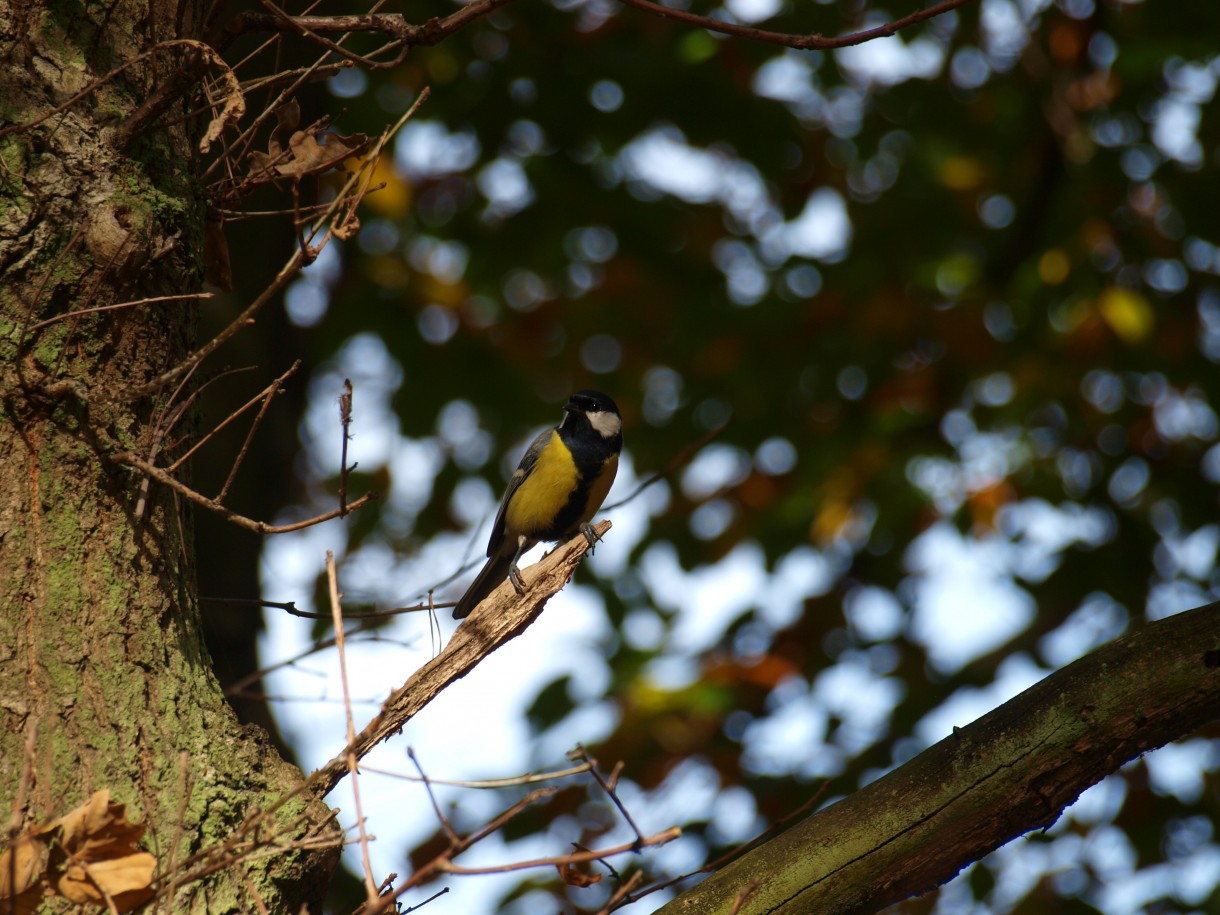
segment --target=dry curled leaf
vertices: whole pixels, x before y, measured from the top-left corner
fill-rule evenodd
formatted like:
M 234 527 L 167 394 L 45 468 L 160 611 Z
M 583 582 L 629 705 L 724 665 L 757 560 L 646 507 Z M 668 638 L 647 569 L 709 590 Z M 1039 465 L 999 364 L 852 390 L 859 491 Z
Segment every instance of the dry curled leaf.
M 212 143 L 218 139 L 226 127 L 237 123 L 246 113 L 246 105 L 239 81 L 233 71 L 214 49 L 200 42 L 182 40 L 182 43 L 188 43 L 199 51 L 211 65 L 219 69 L 221 76 L 217 89 L 223 96 L 223 103 L 220 111 L 209 123 L 199 144 L 200 152 L 205 154 L 209 152 Z
M 248 157 L 250 161 L 249 176 L 256 181 L 267 181 L 287 177 L 296 179 L 338 167 L 344 160 L 365 150 L 371 142 L 368 136 L 359 133 L 348 137 L 324 132 L 320 125 L 313 125 L 305 130 L 298 130 L 292 133 L 285 151 L 275 134 L 270 141 L 267 153 L 252 151 Z
M 603 875 L 599 873 L 591 873 L 580 870 L 576 864 L 570 863 L 564 863 L 556 865 L 560 878 L 568 885 L 583 888 L 600 882 Z
M 129 911 L 151 898 L 156 858 L 136 847 L 145 827 L 126 820 L 124 805 L 110 802 L 108 789 L 95 792 L 85 803 L 50 823 L 29 828 L 0 858 L 0 910 L 21 913 L 36 911 L 43 896 L 60 895 L 77 904 L 93 904 L 121 912 Z

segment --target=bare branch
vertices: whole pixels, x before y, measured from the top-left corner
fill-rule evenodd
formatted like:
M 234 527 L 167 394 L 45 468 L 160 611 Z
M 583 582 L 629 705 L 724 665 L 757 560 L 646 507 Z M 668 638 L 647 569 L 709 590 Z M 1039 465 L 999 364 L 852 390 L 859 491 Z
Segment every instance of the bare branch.
M 723 901 L 747 890 L 740 909 L 741 913 L 872 912 L 940 885 L 967 865 L 1023 833 L 1051 825 L 1083 791 L 1133 758 L 1197 730 L 1220 715 L 1220 602 L 1152 622 L 1074 662 L 850 796 L 804 820 L 730 864 L 664 906 L 659 912 L 701 915 L 724 911 Z
M 259 415 L 260 418 L 274 394 L 278 393 L 283 382 L 300 368 L 301 361 L 297 360 L 289 369 L 256 395 L 215 426 L 185 453 L 166 469 L 172 474 L 212 438 L 256 404 L 262 402 L 264 406 Z M 216 502 L 221 502 L 230 485 L 240 460 L 240 455 L 221 493 L 216 498 Z M 257 427 L 258 417 L 251 428 L 251 435 Z
M 487 790 L 495 790 L 569 777 L 590 771 L 591 763 L 583 763 L 576 766 L 550 772 L 533 773 L 497 779 L 471 780 L 439 779 L 421 775 L 414 776 L 366 765 L 362 766 L 362 771 L 373 772 L 389 777 L 408 781 L 425 782 L 435 785 Z
M 575 750 L 568 754 L 570 758 L 588 763 L 590 767 L 590 773 L 613 803 L 636 836 L 637 843 L 644 843 L 644 837 L 634 820 L 617 794 L 617 783 L 623 767 L 621 762 L 617 764 L 610 779 L 605 778 L 601 773 L 598 766 L 597 760 L 590 756 L 584 746 L 578 745 Z
M 344 378 L 343 391 L 339 398 L 340 417 L 342 434 L 341 439 L 341 452 L 339 494 L 339 504 L 341 512 L 345 512 L 347 503 L 347 488 L 350 469 L 348 465 L 348 444 L 350 440 L 350 426 L 352 421 L 353 387 L 350 379 Z
M 638 851 L 643 847 L 659 846 L 681 837 L 681 828 L 674 826 L 654 835 L 641 838 L 635 841 L 608 848 L 574 852 L 564 855 L 478 868 L 467 868 L 449 863 L 443 864 L 440 869 L 451 874 L 485 874 L 510 872 L 523 869 L 539 867 L 549 867 L 597 861 L 609 856 Z
M 230 41 L 238 35 L 254 31 L 282 31 L 318 33 L 335 32 L 376 32 L 388 35 L 408 46 L 432 46 L 467 24 L 507 4 L 513 0 L 476 0 L 443 18 L 435 17 L 419 25 L 412 25 L 400 14 L 372 14 L 325 16 L 284 16 L 249 13 L 240 14 L 228 28 L 226 41 Z
M 338 655 L 346 725 L 346 739 L 350 745 L 355 738 L 354 719 L 347 670 L 345 644 L 345 632 L 341 606 L 341 596 L 338 588 L 337 573 L 333 552 L 329 550 L 325 553 L 329 601 Z M 358 761 L 354 753 L 349 753 L 347 759 L 355 808 L 364 877 L 368 903 L 375 903 L 378 897 L 378 889 L 373 874 L 369 850 L 369 842 L 358 784 Z
M 547 600 L 568 581 L 579 561 L 589 549 L 584 535 L 578 535 L 523 572 L 527 590 L 518 596 L 510 583 L 503 584 L 459 626 L 441 653 L 418 669 L 403 686 L 393 692 L 383 705 L 381 711 L 345 749 L 313 774 L 315 790 L 324 795 L 334 788 L 347 770 L 346 755 L 354 752 L 361 759 L 376 745 L 398 731 L 450 683 L 466 675 L 486 656 L 523 632 L 540 614 Z M 594 528 L 599 538 L 611 528 L 610 522 L 602 520 Z
M 873 28 L 841 36 L 825 37 L 819 34 L 799 35 L 763 30 L 724 21 L 661 5 L 650 0 L 620 0 L 626 5 L 655 15 L 726 35 L 804 50 L 829 50 L 861 44 L 879 38 L 892 36 L 899 30 L 922 22 L 964 5 L 970 0 L 946 0 L 898 19 Z
M 366 55 L 360 55 L 346 49 L 340 44 L 312 31 L 269 0 L 262 0 L 264 6 L 276 17 L 287 24 L 290 29 L 322 46 L 354 64 L 372 69 L 389 69 L 399 66 L 405 58 L 410 45 L 397 39 Z M 374 59 L 382 53 L 395 48 L 400 48 L 398 55 L 393 59 L 379 62 Z
M 315 525 L 341 516 L 341 512 L 337 509 L 302 521 L 284 525 L 273 525 L 251 519 L 232 511 L 189 487 L 161 468 L 155 466 L 129 452 L 120 452 L 109 457 L 114 462 L 131 466 L 182 495 L 191 501 L 217 514 L 228 521 L 253 532 L 264 535 L 291 532 Z M 345 507 L 348 514 L 378 497 L 371 491 Z
M 32 333 L 60 321 L 90 314 L 122 309 L 157 303 L 209 299 L 213 297 L 213 293 L 205 292 L 199 293 L 161 296 L 76 310 L 57 315 L 37 323 L 25 329 L 25 333 Z

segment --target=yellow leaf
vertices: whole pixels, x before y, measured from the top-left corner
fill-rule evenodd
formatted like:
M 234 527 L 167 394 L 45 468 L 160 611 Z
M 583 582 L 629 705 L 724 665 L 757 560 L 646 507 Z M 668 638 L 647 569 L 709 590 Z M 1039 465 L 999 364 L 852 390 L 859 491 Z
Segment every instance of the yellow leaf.
M 1103 318 L 1118 337 L 1128 343 L 1137 343 L 1146 337 L 1153 327 L 1155 318 L 1153 310 L 1147 299 L 1135 290 L 1113 286 L 1102 293 L 1098 301 L 1098 308 Z

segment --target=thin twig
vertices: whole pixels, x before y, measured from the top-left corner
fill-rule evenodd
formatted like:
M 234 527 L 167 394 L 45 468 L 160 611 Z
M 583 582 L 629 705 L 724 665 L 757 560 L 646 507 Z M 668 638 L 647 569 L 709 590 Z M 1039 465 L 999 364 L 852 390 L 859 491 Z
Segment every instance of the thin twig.
M 132 301 L 101 306 L 97 306 L 73 311 L 52 317 L 26 328 L 25 333 L 32 333 L 59 321 L 84 315 L 165 302 L 189 300 L 209 299 L 213 297 L 213 293 L 201 292 L 190 294 L 159 296 Z
M 797 808 L 770 824 L 752 838 L 736 846 L 720 856 L 695 870 L 684 873 L 649 886 L 637 894 L 624 897 L 624 904 L 633 903 L 655 892 L 667 888 L 696 875 L 715 872 L 734 859 L 744 854 L 759 844 L 765 839 L 785 828 L 790 823 L 802 817 L 812 809 L 822 797 L 829 786 L 829 782 L 823 782 L 818 791 Z
M 450 863 L 441 866 L 441 870 L 454 874 L 480 874 L 503 873 L 535 867 L 554 867 L 566 864 L 574 864 L 598 861 L 608 856 L 631 852 L 637 852 L 644 847 L 660 846 L 681 837 L 681 828 L 674 826 L 652 836 L 644 837 L 638 840 L 609 848 L 575 852 L 570 854 L 478 868 L 466 868 Z
M 282 602 L 271 601 L 257 598 L 225 598 L 201 596 L 200 600 L 215 603 L 264 607 L 282 610 L 293 616 L 305 619 L 330 619 L 331 614 L 298 609 L 294 601 Z M 428 604 L 377 611 L 361 612 L 344 611 L 344 618 L 348 620 L 382 620 L 409 613 L 425 612 L 437 608 L 446 608 L 454 606 L 456 601 L 437 604 Z
M 431 784 L 472 789 L 494 790 L 554 780 L 581 774 L 589 771 L 591 764 L 583 763 L 580 765 L 550 772 L 532 773 L 519 776 L 498 779 L 470 780 L 439 779 L 422 775 L 414 776 L 366 765 L 361 770 L 412 782 L 426 781 Z
M 344 634 L 344 623 L 341 605 L 341 596 L 338 589 L 337 574 L 333 552 L 329 550 L 325 553 L 329 600 L 338 656 L 346 725 L 346 740 L 350 746 L 354 741 L 355 731 L 346 661 Z M 374 879 L 369 851 L 369 843 L 358 785 L 358 761 L 355 753 L 349 753 L 347 759 L 355 808 L 366 891 L 369 903 L 375 902 L 378 897 L 377 885 Z
M 274 525 L 244 517 L 187 486 L 161 468 L 152 465 L 130 452 L 123 452 L 109 456 L 111 461 L 133 467 L 163 484 L 180 493 L 191 501 L 217 514 L 226 520 L 248 530 L 264 535 L 284 533 L 299 530 L 339 517 L 340 513 L 338 509 L 301 521 L 283 525 Z M 354 511 L 376 498 L 376 493 L 370 491 L 348 506 L 348 512 Z
M 349 471 L 347 455 L 350 438 L 350 427 L 352 420 L 353 388 L 350 379 L 345 378 L 343 384 L 343 392 L 339 398 L 339 407 L 342 433 L 341 444 L 340 480 L 338 494 L 341 514 L 346 512 L 347 498 L 347 487 Z
M 438 820 L 451 845 L 456 847 L 460 840 L 459 836 L 443 812 L 432 788 L 432 784 L 426 775 L 412 747 L 407 747 L 407 755 L 416 768 L 419 775 L 419 780 L 423 783 Z
M 623 905 L 632 892 L 644 880 L 644 870 L 636 870 L 617 888 L 602 908 L 595 915 L 608 915 L 615 909 Z
M 214 427 L 180 457 L 165 469 L 169 472 L 175 472 L 210 440 L 259 401 L 269 402 L 270 396 L 278 391 L 281 384 L 300 368 L 301 363 L 298 359 L 288 370 Z M 213 379 L 209 379 L 208 384 L 235 371 L 249 371 L 249 368 L 227 371 Z M 220 496 L 215 497 L 217 502 L 222 501 L 229 485 L 225 485 Z M 231 470 L 230 477 L 234 476 Z
M 826 37 L 819 34 L 799 35 L 763 30 L 711 18 L 671 7 L 663 6 L 650 0 L 620 0 L 626 5 L 658 16 L 726 35 L 804 50 L 828 50 L 857 45 L 879 38 L 892 36 L 898 31 L 964 5 L 970 0 L 946 0 L 903 17 L 876 27 L 841 36 Z
M 235 480 L 237 474 L 248 453 L 254 437 L 269 411 L 273 398 L 278 394 L 283 393 L 282 383 L 299 369 L 301 361 L 297 360 L 287 371 L 277 378 L 269 390 L 264 391 L 262 405 L 251 424 L 243 443 L 236 456 L 230 469 L 227 479 L 215 499 L 218 503 L 223 501 L 229 492 Z
M 450 866 L 452 858 L 503 827 L 530 806 L 555 794 L 557 789 L 548 787 L 532 791 L 479 829 L 464 837 L 459 837 L 431 861 L 420 867 L 395 891 L 381 896 L 375 905 L 369 908 L 370 915 L 387 911 L 405 892 L 429 879 L 438 873 L 443 872 Z
M 608 780 L 601 775 L 596 759 L 590 756 L 585 748 L 578 744 L 576 748 L 568 754 L 569 758 L 580 760 L 590 765 L 590 773 L 609 797 L 632 830 L 635 834 L 637 843 L 643 842 L 643 835 L 618 795 L 616 789 L 618 778 L 622 770 L 622 762 L 617 764 L 610 780 Z
M 275 16 L 286 23 L 290 29 L 357 65 L 373 70 L 382 69 L 391 69 L 400 65 L 405 58 L 410 45 L 400 39 L 396 39 L 366 55 L 361 55 L 346 49 L 340 44 L 312 31 L 269 0 L 262 0 L 262 4 Z M 373 59 L 386 51 L 395 48 L 401 48 L 400 52 L 394 59 L 387 61 L 377 61 Z
M 381 32 L 391 36 L 408 46 L 417 45 L 430 46 L 436 44 L 465 25 L 507 4 L 512 0 L 477 0 L 442 18 L 432 18 L 419 25 L 411 24 L 400 14 L 364 14 L 358 15 L 281 17 L 267 14 L 243 13 L 237 17 L 227 31 L 231 36 L 251 31 L 308 31 L 313 33 L 334 32 Z
M 640 483 L 625 497 L 609 506 L 604 506 L 602 510 L 607 512 L 618 508 L 630 502 L 636 498 L 645 490 L 657 482 L 670 476 L 690 461 L 700 449 L 721 435 L 727 427 L 726 423 L 707 432 L 697 440 L 685 446 L 660 470 L 652 474 Z

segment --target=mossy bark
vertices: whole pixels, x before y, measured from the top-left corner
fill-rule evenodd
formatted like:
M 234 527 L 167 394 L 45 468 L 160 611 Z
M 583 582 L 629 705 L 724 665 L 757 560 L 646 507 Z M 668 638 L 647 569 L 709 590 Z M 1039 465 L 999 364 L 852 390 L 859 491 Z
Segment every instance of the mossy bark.
M 129 393 L 175 365 L 192 345 L 193 306 L 179 302 L 70 315 L 83 309 L 200 290 L 203 205 L 195 180 L 195 147 L 186 97 L 120 148 L 123 123 L 185 63 L 183 47 L 150 47 L 198 32 L 202 3 L 137 0 L 76 4 L 0 0 L 0 128 L 26 124 L 64 106 L 41 123 L 0 136 L 0 814 L 17 828 L 53 819 L 104 787 L 148 828 L 144 845 L 157 857 L 161 877 L 192 876 L 161 901 L 162 910 L 215 912 L 296 911 L 318 899 L 338 852 L 326 841 L 328 809 L 301 789 L 301 773 L 282 761 L 257 729 L 240 727 L 220 693 L 201 639 L 188 506 L 108 459 L 118 451 L 152 454 L 169 414 L 184 401 L 173 386 L 141 399 Z M 256 842 L 286 846 L 279 854 L 244 856 Z M 143 54 L 148 56 L 92 89 L 93 81 Z M 190 858 L 227 845 L 229 851 L 206 865 Z M 253 831 L 254 812 L 276 810 Z M 189 432 L 185 421 L 169 437 Z

